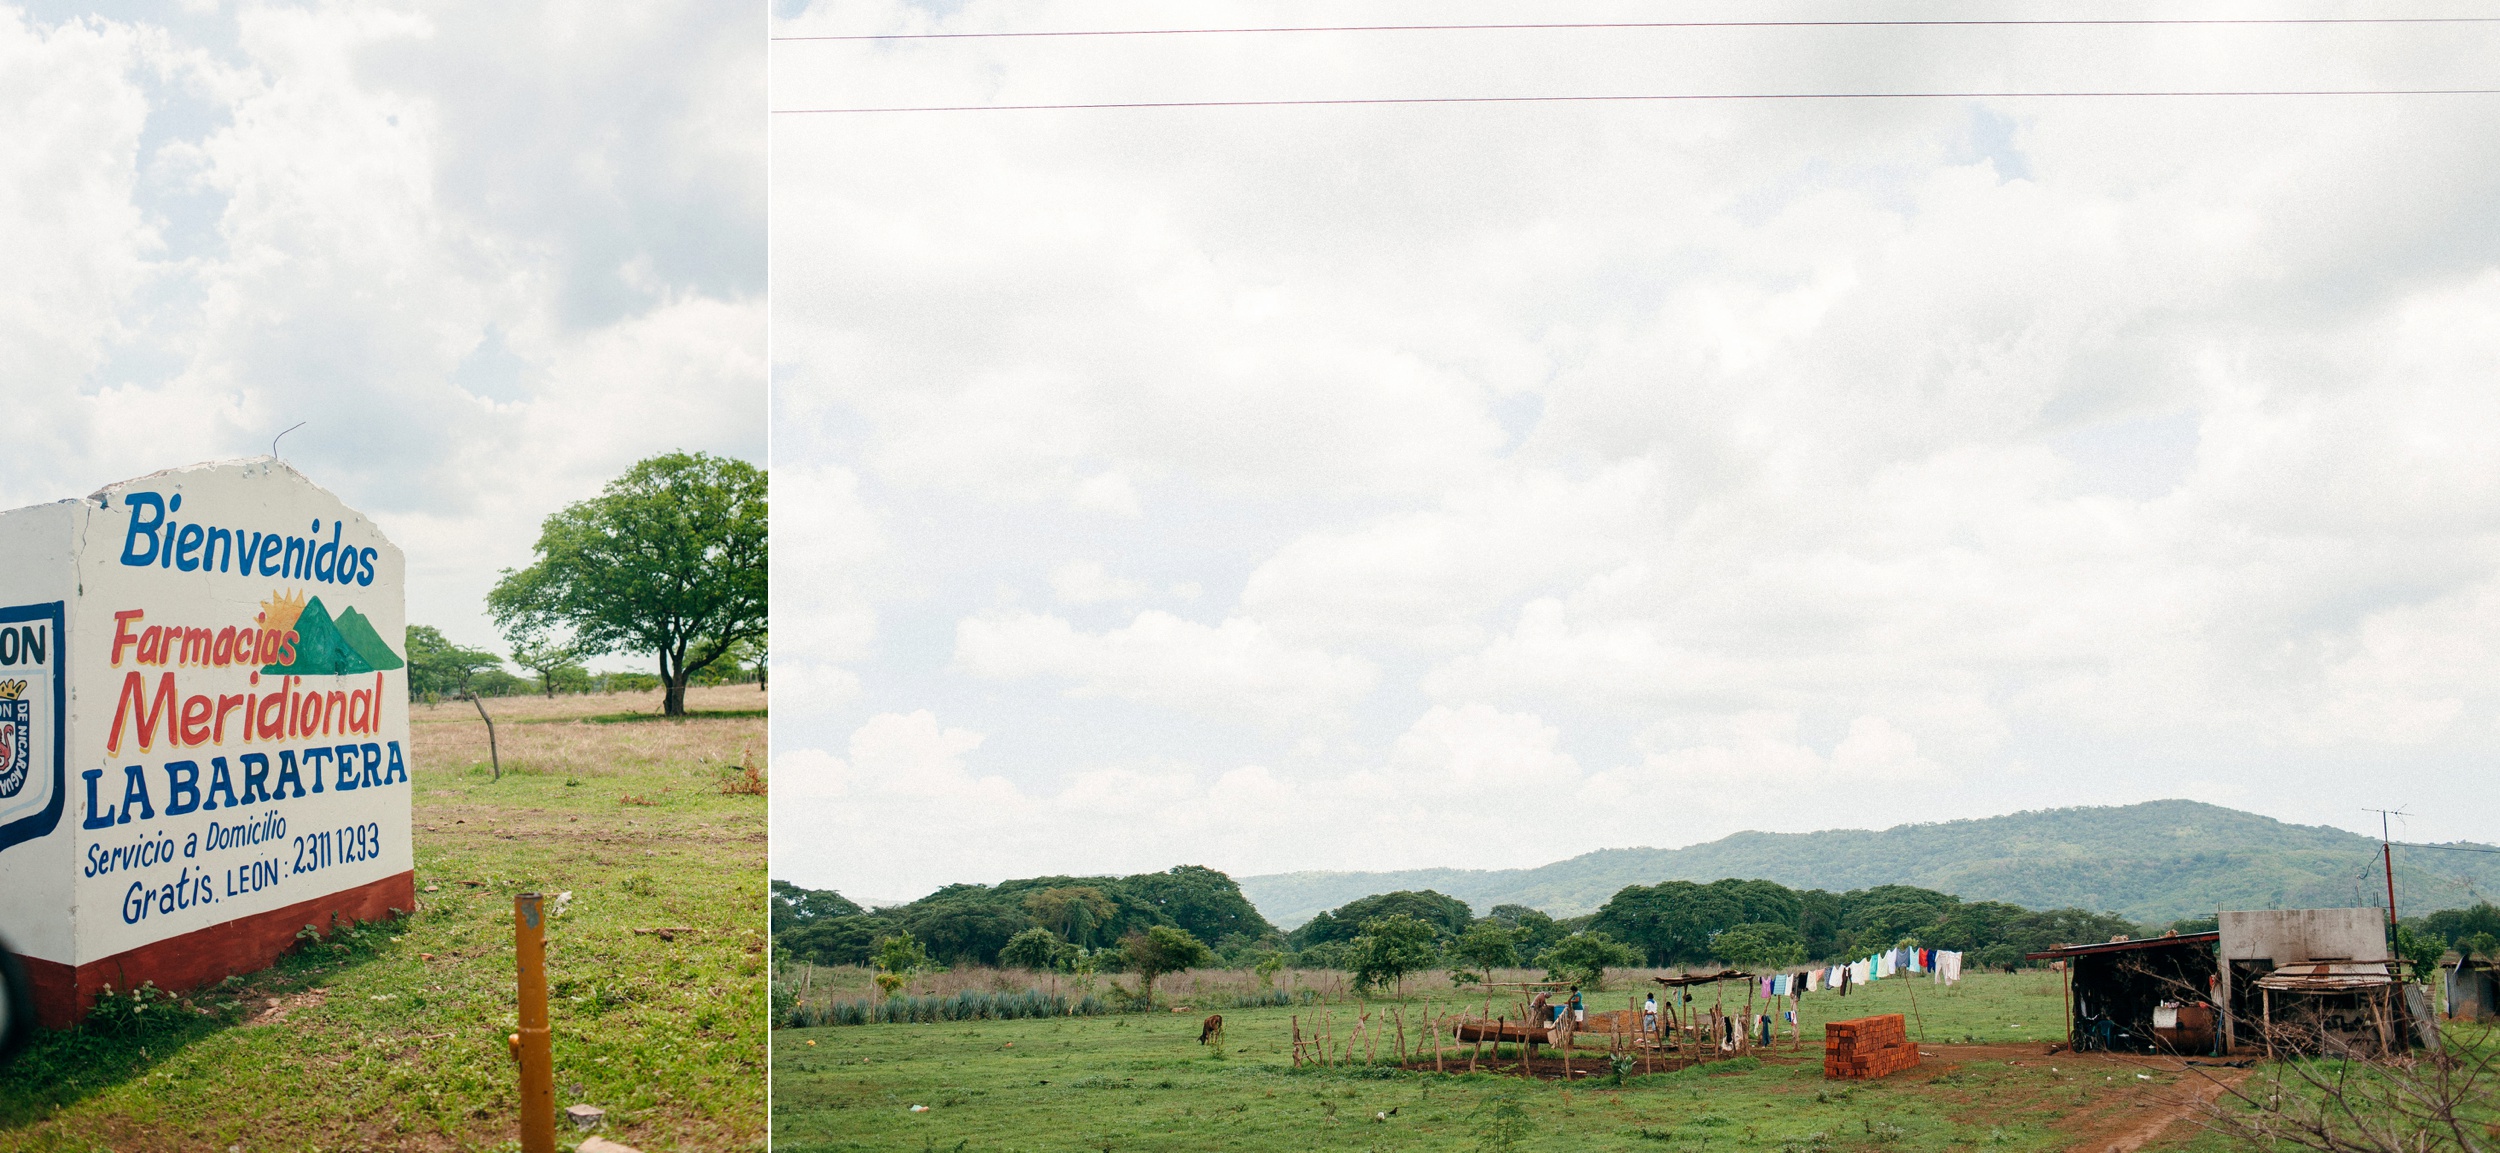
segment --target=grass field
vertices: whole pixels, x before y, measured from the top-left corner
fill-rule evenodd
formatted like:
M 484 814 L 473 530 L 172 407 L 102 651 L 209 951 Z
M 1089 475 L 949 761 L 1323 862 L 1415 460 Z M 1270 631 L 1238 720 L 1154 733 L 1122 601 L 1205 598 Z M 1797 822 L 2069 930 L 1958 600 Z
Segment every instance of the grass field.
M 581 1101 L 609 1109 L 606 1135 L 650 1151 L 765 1147 L 765 799 L 721 793 L 717 780 L 745 754 L 767 757 L 760 693 L 753 686 L 694 690 L 689 707 L 739 716 L 579 724 L 656 711 L 657 694 L 493 700 L 505 776 L 491 779 L 484 728 L 468 704 L 418 706 L 412 724 L 416 878 L 422 907 L 407 917 L 301 947 L 276 968 L 152 1008 L 128 1034 L 91 1027 L 44 1036 L 0 1082 L 0 1150 L 453 1150 L 514 1148 L 515 1069 L 502 1038 L 514 1025 L 511 906 L 520 891 L 573 894 L 547 933 L 558 1108 Z M 669 941 L 634 929 L 692 927 Z
M 1372 1067 L 1292 1068 L 1289 1023 L 1327 1012 L 1342 1037 L 1357 1013 L 1403 1011 L 1411 1047 L 1422 1015 L 1482 1007 L 1443 987 L 1407 1002 L 1335 999 L 1293 1008 L 1223 1009 L 1245 975 L 1193 974 L 1174 983 L 1178 998 L 1198 1000 L 1187 1013 L 782 1030 L 775 1033 L 775 1148 L 786 1153 L 912 1149 L 979 1151 L 1267 1149 L 1785 1150 L 2045 1150 L 2118 1141 L 2151 1126 L 2172 1144 L 2195 1136 L 2188 1125 L 2161 1130 L 2177 1096 L 2201 1082 L 2165 1063 L 2100 1055 L 2046 1054 L 2046 1041 L 2062 1039 L 2063 995 L 2053 973 L 1973 974 L 1951 990 L 1903 979 L 1804 999 L 1802 1048 L 1780 1043 L 1756 1061 L 1741 1060 L 1607 1083 L 1603 1048 L 1582 1055 L 1596 1077 L 1569 1084 L 1485 1073 L 1437 1075 Z M 1909 1015 L 1929 1057 L 1918 1070 L 1871 1082 L 1826 1082 L 1820 1068 L 1823 1021 L 1892 1012 Z M 1227 1017 L 1227 1044 L 1221 1053 L 1197 1044 L 1201 1015 L 1212 1010 Z M 1623 979 L 1590 1000 L 1593 1008 L 1619 1008 L 1635 982 Z M 848 986 L 853 973 L 823 971 L 827 987 Z

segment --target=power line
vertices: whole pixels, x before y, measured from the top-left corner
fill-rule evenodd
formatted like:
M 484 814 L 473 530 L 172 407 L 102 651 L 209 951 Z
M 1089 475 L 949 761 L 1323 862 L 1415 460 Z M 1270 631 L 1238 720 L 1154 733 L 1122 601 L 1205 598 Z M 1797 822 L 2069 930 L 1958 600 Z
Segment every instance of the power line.
M 2459 96 L 2500 94 L 2500 88 L 2444 89 L 2261 90 L 1872 92 L 1415 97 L 1123 102 L 993 105 L 792 108 L 771 110 L 777 115 L 1042 111 L 1402 105 L 1760 101 L 1979 99 L 2057 99 L 2384 96 Z
M 777 42 L 832 42 L 1211 35 L 1457 31 L 1802 28 L 2063 27 L 2425 25 L 2500 23 L 2500 17 L 2367 17 L 2361 18 L 2215 18 L 1870 20 L 1575 22 L 1294 26 L 907 33 L 771 36 Z
M 2500 848 L 2468 846 L 2464 845 L 2444 845 L 2398 842 L 2387 842 L 2397 847 L 2420 848 L 2447 851 L 2457 851 L 2500 854 Z

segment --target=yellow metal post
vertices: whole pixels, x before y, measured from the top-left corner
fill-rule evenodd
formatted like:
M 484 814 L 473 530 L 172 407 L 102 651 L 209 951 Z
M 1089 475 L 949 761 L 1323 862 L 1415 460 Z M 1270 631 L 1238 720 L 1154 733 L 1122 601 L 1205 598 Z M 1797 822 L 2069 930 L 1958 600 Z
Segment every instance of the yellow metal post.
M 537 893 L 526 893 L 516 897 L 515 922 L 520 1027 L 514 1050 L 520 1066 L 520 1136 L 523 1153 L 555 1153 L 552 1061 L 544 960 L 542 897 Z

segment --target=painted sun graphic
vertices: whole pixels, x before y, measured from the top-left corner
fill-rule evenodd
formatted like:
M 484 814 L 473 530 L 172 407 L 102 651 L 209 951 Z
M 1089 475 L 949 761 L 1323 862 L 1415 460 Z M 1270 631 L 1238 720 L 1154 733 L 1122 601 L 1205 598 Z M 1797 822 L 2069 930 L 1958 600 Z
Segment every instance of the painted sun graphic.
M 280 632 L 293 628 L 307 606 L 309 595 L 302 592 L 291 594 L 274 589 L 271 599 L 261 602 L 260 622 L 265 629 Z

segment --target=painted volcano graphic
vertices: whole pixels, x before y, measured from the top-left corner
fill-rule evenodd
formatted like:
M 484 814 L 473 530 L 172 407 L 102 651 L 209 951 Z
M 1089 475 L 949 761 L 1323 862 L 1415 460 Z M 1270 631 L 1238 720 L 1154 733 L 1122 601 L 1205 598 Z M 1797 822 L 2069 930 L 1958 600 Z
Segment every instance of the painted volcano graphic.
M 298 633 L 293 664 L 270 663 L 261 670 L 264 674 L 287 674 L 305 676 L 356 674 L 403 668 L 403 661 L 378 634 L 367 617 L 349 606 L 334 620 L 320 598 L 316 595 L 303 605 L 292 623 L 276 627 L 292 627 Z

